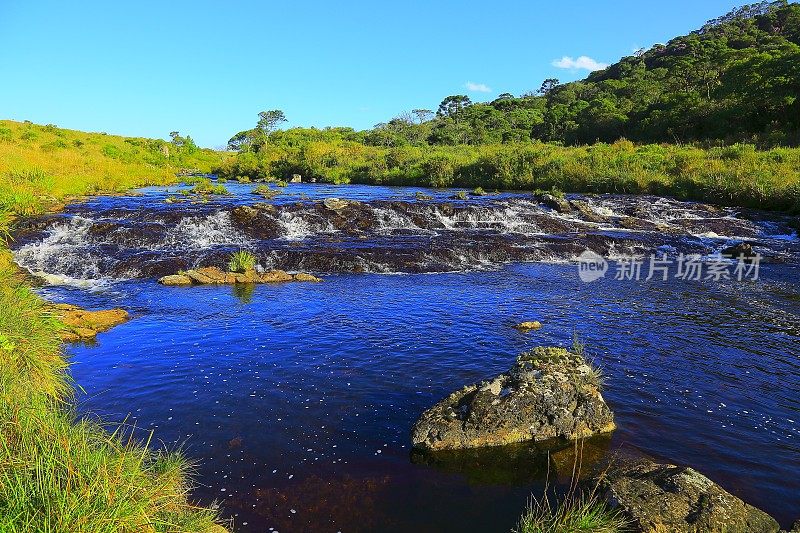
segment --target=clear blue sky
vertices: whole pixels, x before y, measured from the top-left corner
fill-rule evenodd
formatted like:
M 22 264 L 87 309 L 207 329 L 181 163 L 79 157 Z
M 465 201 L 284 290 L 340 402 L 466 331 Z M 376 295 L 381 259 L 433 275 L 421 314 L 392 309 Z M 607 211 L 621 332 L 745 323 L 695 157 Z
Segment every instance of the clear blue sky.
M 585 56 L 599 63 L 612 63 L 639 47 L 646 47 L 689 31 L 743 3 L 727 0 L 624 0 L 603 2 L 567 0 L 556 1 L 502 0 L 476 2 L 407 0 L 398 2 L 338 0 L 318 1 L 197 1 L 125 2 L 0 0 L 0 117 L 52 124 L 74 129 L 163 138 L 173 129 L 192 136 L 201 146 L 222 146 L 233 133 L 254 126 L 258 111 L 277 108 L 286 112 L 290 126 L 347 125 L 361 130 L 412 108 L 436 108 L 444 95 L 468 94 L 475 100 L 491 100 L 503 91 L 518 94 L 538 88 L 543 78 L 556 77 L 566 82 L 586 76 L 587 69 L 555 67 L 554 61 Z

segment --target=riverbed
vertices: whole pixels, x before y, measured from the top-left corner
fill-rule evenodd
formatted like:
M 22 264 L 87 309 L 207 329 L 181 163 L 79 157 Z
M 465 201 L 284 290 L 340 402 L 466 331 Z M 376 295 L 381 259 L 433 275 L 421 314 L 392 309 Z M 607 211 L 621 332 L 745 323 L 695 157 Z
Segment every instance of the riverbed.
M 195 202 L 176 188 L 148 188 L 131 195 L 94 198 L 68 206 L 63 213 L 32 220 L 17 229 L 16 260 L 49 282 L 39 290 L 47 298 L 94 308 L 124 307 L 133 315 L 129 322 L 99 336 L 96 344 L 69 346 L 81 413 L 130 424 L 170 447 L 181 446 L 198 464 L 196 498 L 205 503 L 218 500 L 239 531 L 421 531 L 510 530 L 531 494 L 540 494 L 546 478 L 562 478 L 572 472 L 572 448 L 517 447 L 500 453 L 461 455 L 437 459 L 411 453 L 409 431 L 418 414 L 453 390 L 508 369 L 517 353 L 539 345 L 569 346 L 577 335 L 606 377 L 606 397 L 619 427 L 610 438 L 592 439 L 584 452 L 587 462 L 598 461 L 622 447 L 697 469 L 742 499 L 772 514 L 785 526 L 800 515 L 800 242 L 784 216 L 648 197 L 569 196 L 590 210 L 560 213 L 526 193 L 457 198 L 454 192 L 381 187 L 293 185 L 270 201 L 252 194 L 252 185 L 228 184 L 233 195 Z M 263 267 L 314 272 L 325 282 L 245 286 L 163 287 L 156 280 L 179 269 L 208 264 L 223 266 L 227 254 L 239 249 L 253 250 Z M 763 256 L 757 273 L 728 279 L 646 278 L 648 254 L 694 254 L 705 259 L 742 240 Z M 587 248 L 608 259 L 608 275 L 588 283 L 581 280 L 575 260 Z M 644 276 L 613 279 L 629 254 L 643 258 Z M 354 201 L 342 210 L 327 209 L 320 200 L 337 197 Z M 525 333 L 511 327 L 522 320 L 540 320 L 541 330 Z

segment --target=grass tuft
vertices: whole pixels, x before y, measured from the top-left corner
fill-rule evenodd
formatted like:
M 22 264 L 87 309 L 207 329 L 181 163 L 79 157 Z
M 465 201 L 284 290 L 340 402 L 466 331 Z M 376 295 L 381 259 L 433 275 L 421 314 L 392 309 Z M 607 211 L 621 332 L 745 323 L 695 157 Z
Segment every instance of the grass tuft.
M 256 262 L 256 257 L 251 253 L 245 250 L 240 250 L 231 254 L 229 259 L 228 268 L 229 271 L 242 273 L 254 269 Z

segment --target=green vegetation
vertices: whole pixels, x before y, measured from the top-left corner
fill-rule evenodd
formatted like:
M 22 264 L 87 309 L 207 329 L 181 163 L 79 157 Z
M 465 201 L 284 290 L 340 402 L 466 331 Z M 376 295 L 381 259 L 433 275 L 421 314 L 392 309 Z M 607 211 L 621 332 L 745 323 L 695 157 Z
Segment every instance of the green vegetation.
M 228 265 L 228 271 L 242 273 L 254 269 L 256 262 L 256 257 L 251 253 L 245 250 L 240 250 L 231 254 Z
M 747 6 L 706 24 L 702 29 L 627 58 L 581 81 L 564 84 L 550 78 L 536 91 L 517 97 L 504 93 L 492 102 L 475 103 L 463 95 L 446 96 L 436 112 L 416 108 L 366 132 L 345 128 L 276 130 L 284 115 L 278 111 L 262 112 L 256 128 L 238 133 L 228 145 L 240 152 L 215 168 L 222 177 L 248 176 L 254 179 L 288 178 L 294 174 L 327 182 L 518 190 L 557 189 L 566 192 L 652 193 L 683 199 L 800 212 L 800 148 L 786 148 L 800 143 L 800 5 L 778 1 Z
M 618 511 L 610 508 L 599 496 L 608 468 L 599 474 L 592 486 L 581 482 L 583 463 L 584 440 L 574 441 L 574 461 L 572 465 L 572 475 L 569 485 L 561 496 L 551 487 L 548 478 L 540 498 L 532 496 L 527 508 L 511 533 L 624 533 L 632 530 L 630 521 Z M 559 352 L 564 353 L 563 349 L 553 348 L 535 349 L 532 354 L 538 351 L 538 356 L 549 357 L 557 356 Z
M 221 184 L 213 184 L 209 178 L 200 178 L 195 180 L 194 181 L 194 185 L 190 191 L 191 192 L 197 194 L 222 195 L 230 194 L 225 186 Z
M 572 491 L 559 501 L 552 501 L 546 496 L 540 499 L 532 498 L 527 510 L 520 519 L 513 533 L 620 533 L 628 531 L 628 522 L 616 511 L 611 510 L 592 493 L 588 494 L 576 490 Z
M 282 189 L 274 189 L 268 185 L 263 184 L 256 186 L 251 193 L 259 195 L 267 199 L 270 199 L 282 193 Z
M 73 196 L 123 190 L 137 186 L 175 182 L 175 172 L 186 166 L 208 169 L 222 158 L 212 152 L 188 148 L 161 141 L 76 132 L 47 126 L 0 121 L 0 359 L 0 531 L 12 533 L 34 531 L 60 532 L 135 531 L 153 532 L 218 531 L 215 511 L 196 507 L 187 499 L 190 464 L 179 454 L 148 449 L 149 434 L 122 427 L 110 435 L 96 423 L 77 418 L 70 408 L 72 392 L 58 334 L 63 325 L 53 316 L 46 304 L 26 287 L 7 248 L 8 228 L 15 216 L 40 213 Z

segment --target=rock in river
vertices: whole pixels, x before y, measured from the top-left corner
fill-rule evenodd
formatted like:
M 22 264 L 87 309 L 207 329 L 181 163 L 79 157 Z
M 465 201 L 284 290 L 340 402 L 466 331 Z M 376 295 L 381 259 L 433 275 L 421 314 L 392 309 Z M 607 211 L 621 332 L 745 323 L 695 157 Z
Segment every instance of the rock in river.
M 779 531 L 779 524 L 770 516 L 729 493 L 703 475 L 691 468 L 665 464 L 658 464 L 645 460 L 628 464 L 613 470 L 603 482 L 604 497 L 611 507 L 619 509 L 631 521 L 635 531 L 654 533 L 668 532 L 687 533 L 705 532 L 712 533 L 770 533 Z
M 108 330 L 128 320 L 129 316 L 128 312 L 119 308 L 107 310 L 93 311 L 88 311 L 69 304 L 54 304 L 52 307 L 55 313 L 61 320 L 65 327 L 60 333 L 62 340 L 68 342 L 88 341 L 94 339 L 97 334 Z
M 540 329 L 543 325 L 538 321 L 525 321 L 515 325 L 514 328 L 524 332 L 525 331 Z
M 326 198 L 323 202 L 324 206 L 330 210 L 337 211 L 345 208 L 353 204 L 358 203 L 353 201 L 331 197 L 332 198 Z
M 186 271 L 178 274 L 165 276 L 159 279 L 159 284 L 175 286 L 185 286 L 197 284 L 202 285 L 240 284 L 276 283 L 293 281 L 306 282 L 321 282 L 321 278 L 305 273 L 290 274 L 282 270 L 274 270 L 261 273 L 254 270 L 248 270 L 244 272 L 236 272 L 224 271 L 217 267 L 205 267 Z
M 756 254 L 749 243 L 739 242 L 725 248 L 721 251 L 721 255 L 735 259 L 741 258 L 750 258 L 755 257 Z
M 541 347 L 520 355 L 510 370 L 490 380 L 468 386 L 452 394 L 423 413 L 412 429 L 412 441 L 415 448 L 431 450 L 452 449 L 502 445 L 516 442 L 545 440 L 555 438 L 577 439 L 615 430 L 613 415 L 601 395 L 601 376 L 583 357 L 561 348 Z

